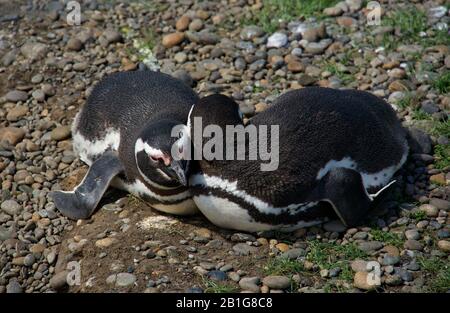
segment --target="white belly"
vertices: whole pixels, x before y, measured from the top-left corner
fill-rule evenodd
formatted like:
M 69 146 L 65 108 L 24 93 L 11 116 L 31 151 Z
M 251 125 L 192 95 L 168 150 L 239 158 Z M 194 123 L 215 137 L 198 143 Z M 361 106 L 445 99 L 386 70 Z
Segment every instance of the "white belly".
M 207 218 L 210 221 L 214 224 L 220 227 L 237 230 L 251 232 L 265 231 L 272 230 L 289 231 L 318 224 L 324 221 L 322 220 L 316 220 L 307 222 L 301 221 L 292 225 L 274 225 L 257 222 L 248 214 L 247 210 L 241 207 L 237 204 L 226 199 L 210 195 L 193 196 L 194 201 L 199 209 Z

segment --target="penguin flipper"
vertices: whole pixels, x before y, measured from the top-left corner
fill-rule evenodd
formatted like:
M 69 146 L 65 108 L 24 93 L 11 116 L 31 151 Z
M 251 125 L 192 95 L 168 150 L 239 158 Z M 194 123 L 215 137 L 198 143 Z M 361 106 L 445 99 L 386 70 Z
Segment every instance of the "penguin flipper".
M 319 184 L 320 193 L 323 201 L 329 202 L 340 219 L 345 226 L 350 227 L 356 226 L 361 222 L 370 210 L 372 201 L 364 187 L 362 178 L 359 172 L 346 168 L 334 168 L 329 171 L 321 180 Z
M 76 187 L 74 191 L 69 192 L 63 191 L 55 191 L 51 193 L 51 198 L 52 197 L 56 207 L 63 215 L 71 219 L 86 219 L 90 217 L 94 211 L 108 187 L 112 179 L 123 170 L 121 162 L 115 153 L 110 151 L 105 153 L 94 162 L 92 164 L 82 182 Z

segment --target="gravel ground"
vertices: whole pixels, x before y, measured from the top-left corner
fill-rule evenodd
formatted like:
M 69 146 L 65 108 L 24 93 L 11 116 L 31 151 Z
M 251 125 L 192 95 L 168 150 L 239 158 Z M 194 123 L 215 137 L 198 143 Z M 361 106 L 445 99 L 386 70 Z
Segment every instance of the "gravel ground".
M 130 1 L 129 5 L 114 1 L 82 1 L 82 25 L 73 27 L 66 23 L 65 5 L 56 1 L 0 1 L 0 181 L 2 185 L 0 215 L 0 293 L 33 292 L 174 292 L 362 292 L 375 289 L 380 292 L 450 292 L 450 217 L 450 153 L 449 144 L 450 74 L 449 5 L 442 1 L 380 1 L 383 9 L 380 26 L 367 25 L 367 16 L 371 13 L 360 0 L 295 2 L 278 0 L 182 1 Z M 48 195 L 50 190 L 71 189 L 80 182 L 87 168 L 72 151 L 70 127 L 73 117 L 97 81 L 110 72 L 157 68 L 180 78 L 202 95 L 220 91 L 235 98 L 247 118 L 266 109 L 279 94 L 287 90 L 313 85 L 366 90 L 389 101 L 416 141 L 407 163 L 397 176 L 397 189 L 389 200 L 377 209 L 360 228 L 346 229 L 336 221 L 288 234 L 272 233 L 246 234 L 217 229 L 202 217 L 178 218 L 157 213 L 140 200 L 110 189 L 99 210 L 90 220 L 73 222 L 60 215 Z M 380 268 L 380 282 L 368 284 L 368 264 Z M 79 267 L 80 284 L 67 284 L 66 275 Z

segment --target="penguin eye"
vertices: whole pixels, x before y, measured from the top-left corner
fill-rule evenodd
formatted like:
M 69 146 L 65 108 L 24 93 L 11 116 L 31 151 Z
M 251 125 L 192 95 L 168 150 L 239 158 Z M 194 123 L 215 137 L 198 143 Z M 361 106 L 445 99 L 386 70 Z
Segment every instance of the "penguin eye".
M 183 137 L 183 133 L 181 130 L 179 133 L 179 138 L 182 138 Z

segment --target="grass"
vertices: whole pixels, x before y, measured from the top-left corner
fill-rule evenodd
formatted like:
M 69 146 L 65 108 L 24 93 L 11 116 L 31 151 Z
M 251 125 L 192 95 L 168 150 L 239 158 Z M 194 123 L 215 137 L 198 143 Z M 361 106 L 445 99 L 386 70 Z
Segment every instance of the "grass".
M 271 33 L 275 32 L 279 28 L 280 21 L 284 21 L 288 22 L 293 20 L 297 20 L 308 17 L 313 16 L 321 18 L 323 9 L 332 6 L 338 2 L 338 0 L 317 0 L 313 1 L 309 0 L 263 0 L 263 6 L 259 11 L 254 13 L 254 18 L 249 20 L 242 20 L 241 24 L 247 25 L 254 24 L 261 26 L 266 32 Z
M 425 46 L 440 45 L 438 44 L 446 45 L 450 45 L 450 39 L 446 31 L 435 30 L 433 36 L 422 36 L 428 29 L 427 20 L 427 16 L 425 12 L 412 6 L 404 9 L 394 11 L 389 15 L 382 19 L 382 24 L 385 26 L 391 26 L 400 31 L 401 36 L 395 36 L 391 34 L 385 34 L 383 37 L 383 45 L 388 49 L 395 49 L 400 44 L 420 44 Z
M 430 292 L 439 293 L 444 293 L 450 290 L 450 264 L 448 260 L 443 260 L 436 257 L 429 258 L 421 257 L 418 260 L 421 267 L 430 276 L 426 285 L 426 291 Z
M 285 275 L 289 276 L 294 274 L 304 272 L 305 270 L 302 264 L 296 260 L 292 260 L 285 258 L 275 257 L 277 258 L 271 258 L 268 262 L 264 268 L 264 273 L 267 275 Z
M 413 211 L 415 212 L 410 212 L 408 217 L 415 220 L 416 221 L 420 221 L 426 219 L 427 217 L 426 213 L 423 211 Z
M 340 79 L 344 85 L 350 83 L 355 80 L 354 79 L 353 75 L 350 74 L 342 70 L 342 69 L 338 64 L 333 61 L 329 62 L 326 62 L 325 69 Z
M 345 245 L 341 245 L 316 241 L 310 241 L 309 244 L 310 251 L 307 255 L 307 259 L 316 265 L 323 269 L 332 269 L 338 267 L 342 270 L 337 278 L 350 282 L 353 278 L 353 274 L 350 265 L 350 261 L 357 259 L 367 257 L 366 253 L 359 249 L 355 244 L 351 243 Z
M 236 287 L 225 284 L 222 284 L 212 280 L 205 278 L 203 278 L 204 292 L 207 293 L 233 293 L 238 291 L 238 288 Z
M 386 232 L 379 229 L 373 229 L 369 232 L 373 239 L 373 240 L 380 241 L 397 247 L 401 247 L 403 245 L 403 241 L 399 235 L 395 233 L 390 232 Z
M 450 93 L 450 71 L 447 71 L 441 75 L 433 84 L 433 88 L 435 88 L 439 93 L 444 94 Z
M 450 145 L 446 144 L 448 145 L 437 145 L 434 147 L 435 167 L 439 169 L 443 169 L 449 167 L 450 165 Z

